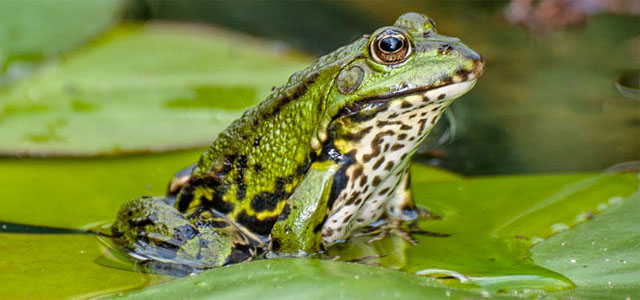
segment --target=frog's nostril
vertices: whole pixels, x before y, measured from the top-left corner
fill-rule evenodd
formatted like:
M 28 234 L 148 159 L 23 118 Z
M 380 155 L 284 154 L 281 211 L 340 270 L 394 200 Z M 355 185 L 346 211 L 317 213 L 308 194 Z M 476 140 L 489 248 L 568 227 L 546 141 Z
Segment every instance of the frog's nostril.
M 452 45 L 448 43 L 445 43 L 441 45 L 440 46 L 438 49 L 438 55 L 447 55 L 451 53 L 454 49 L 453 45 Z

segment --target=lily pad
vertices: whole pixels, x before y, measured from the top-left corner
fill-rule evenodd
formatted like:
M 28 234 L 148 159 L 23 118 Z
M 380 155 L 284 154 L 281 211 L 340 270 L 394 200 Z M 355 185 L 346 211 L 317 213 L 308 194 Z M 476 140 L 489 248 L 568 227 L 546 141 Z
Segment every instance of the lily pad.
M 601 286 L 602 281 L 581 281 L 560 267 L 542 264 L 538 256 L 531 257 L 528 248 L 556 233 L 586 221 L 594 214 L 607 207 L 615 217 L 621 212 L 614 207 L 640 201 L 637 196 L 629 196 L 638 190 L 638 177 L 634 174 L 578 174 L 469 178 L 414 164 L 412 171 L 414 194 L 419 205 L 428 208 L 443 219 L 420 221 L 421 229 L 450 236 L 414 235 L 420 243 L 415 247 L 395 235 L 368 245 L 369 236 L 358 237 L 331 249 L 330 255 L 339 255 L 344 261 L 371 255 L 386 255 L 385 257 L 364 259 L 363 263 L 378 263 L 386 268 L 304 259 L 287 259 L 275 261 L 259 261 L 211 270 L 198 275 L 147 288 L 128 296 L 145 298 L 160 294 L 205 297 L 251 296 L 265 294 L 265 285 L 283 287 L 269 291 L 276 297 L 297 297 L 296 290 L 309 298 L 330 297 L 340 290 L 345 299 L 360 294 L 416 298 L 475 297 L 555 294 L 554 290 L 570 289 L 558 295 L 571 295 L 574 283 L 577 291 Z M 0 159 L 0 182 L 10 182 L 0 192 L 4 209 L 0 211 L 0 221 L 66 228 L 84 228 L 99 222 L 112 221 L 119 205 L 139 195 L 161 195 L 173 173 L 197 160 L 200 150 L 164 154 L 87 159 Z M 15 270 L 1 275 L 0 297 L 8 298 L 45 297 L 40 287 L 54 288 L 64 280 L 66 286 L 49 295 L 57 298 L 115 293 L 162 282 L 171 278 L 127 271 L 116 265 L 105 264 L 101 257 L 109 253 L 95 236 L 84 234 L 31 234 L 7 233 L 11 226 L 0 229 L 0 268 Z M 632 269 L 625 274 L 633 275 L 635 256 L 625 256 L 626 251 L 638 251 L 625 245 L 611 258 L 627 260 Z M 614 287 L 624 289 L 624 281 L 613 278 Z M 627 233 L 613 231 L 608 238 L 612 240 Z M 380 288 L 375 278 L 394 283 Z M 80 271 L 85 281 L 75 283 L 73 279 Z
M 272 86 L 284 83 L 290 74 L 308 65 L 308 58 L 287 50 L 282 44 L 265 42 L 232 32 L 190 25 L 168 25 L 153 23 L 145 25 L 122 25 L 88 47 L 73 53 L 58 64 L 49 65 L 26 80 L 0 91 L 0 155 L 57 156 L 80 156 L 159 151 L 207 146 L 221 130 L 225 128 L 248 107 L 266 98 Z
M 102 295 L 111 294 L 125 290 L 133 289 L 170 280 L 171 277 L 132 272 L 120 269 L 108 268 L 95 262 L 97 258 L 103 254 L 104 250 L 96 241 L 95 237 L 87 234 L 81 235 L 16 234 L 0 234 L 0 253 L 4 256 L 0 260 L 0 283 L 0 299 L 44 299 L 91 298 Z
M 552 270 L 534 264 L 528 251 L 528 247 L 560 229 L 557 222 L 563 222 L 565 230 L 588 219 L 581 217 L 583 211 L 604 209 L 604 204 L 616 206 L 619 202 L 640 204 L 638 197 L 632 194 L 638 190 L 638 180 L 635 174 L 576 174 L 572 175 L 501 177 L 433 183 L 421 183 L 414 186 L 417 199 L 423 205 L 428 204 L 434 213 L 442 215 L 442 220 L 421 222 L 421 228 L 435 232 L 450 233 L 450 237 L 418 237 L 419 246 L 410 246 L 401 238 L 389 238 L 366 245 L 357 237 L 329 254 L 343 255 L 342 259 L 382 254 L 386 257 L 367 259 L 368 263 L 377 263 L 421 276 L 401 278 L 407 275 L 385 271 L 375 266 L 358 266 L 347 263 L 294 259 L 275 261 L 260 261 L 211 270 L 197 276 L 174 281 L 129 294 L 125 298 L 152 298 L 158 295 L 170 295 L 188 298 L 258 297 L 267 293 L 267 297 L 320 298 L 335 297 L 336 293 L 345 298 L 363 298 L 382 299 L 393 295 L 409 298 L 435 299 L 477 297 L 545 297 L 552 299 L 575 295 L 588 296 L 583 290 L 591 290 L 590 283 L 581 281 L 572 282 L 562 274 L 563 268 Z M 624 274 L 635 275 L 639 270 L 633 266 Z M 532 224 L 531 228 L 520 226 L 522 222 Z M 622 252 L 638 250 L 627 246 Z M 630 293 L 628 289 L 621 286 L 622 293 Z
M 134 198 L 144 195 L 161 195 L 165 193 L 169 181 L 176 172 L 194 163 L 199 157 L 201 150 L 142 156 L 130 156 L 115 158 L 76 159 L 68 158 L 44 159 L 35 158 L 11 159 L 0 159 L 0 182 L 7 183 L 0 191 L 3 207 L 0 211 L 0 220 L 7 222 L 34 225 L 64 228 L 83 228 L 97 222 L 112 221 L 121 204 Z
M 0 298 L 5 299 L 90 297 L 103 295 L 159 283 L 171 279 L 165 276 L 144 274 L 118 268 L 108 267 L 102 263 L 102 256 L 109 252 L 96 237 L 88 234 L 42 234 L 8 233 L 18 231 L 27 232 L 31 225 L 62 229 L 54 232 L 85 228 L 97 223 L 112 221 L 120 204 L 140 195 L 161 195 L 165 192 L 167 183 L 176 171 L 188 166 L 198 159 L 201 150 L 150 155 L 82 159 L 60 158 L 28 158 L 18 159 L 8 158 L 0 159 L 0 182 L 7 183 L 0 191 L 3 206 L 0 216 L 0 269 L 13 271 L 0 273 Z M 414 177 L 424 182 L 460 180 L 455 174 L 442 170 L 422 168 Z M 6 222 L 28 225 L 22 227 L 6 224 Z M 36 228 L 40 233 L 45 228 Z
M 106 29 L 118 19 L 126 2 L 122 0 L 67 0 L 63 2 L 43 0 L 2 0 L 0 4 L 0 74 L 4 73 L 5 64 L 9 61 L 21 60 L 32 61 L 51 56 L 72 49 L 80 44 L 88 41 L 98 33 Z M 0 75 L 0 85 L 3 79 Z
M 366 243 L 371 237 L 354 238 L 347 243 L 330 249 L 330 253 L 348 259 L 379 254 L 387 256 L 370 261 L 393 268 L 420 275 L 433 277 L 453 286 L 479 289 L 492 292 L 507 292 L 538 289 L 550 291 L 572 288 L 574 283 L 560 273 L 535 265 L 531 259 L 528 248 L 550 236 L 587 220 L 590 212 L 597 212 L 610 199 L 624 199 L 638 190 L 639 186 L 638 178 L 633 174 L 572 174 L 565 175 L 491 177 L 447 182 L 414 184 L 414 191 L 418 204 L 429 209 L 442 219 L 420 221 L 420 228 L 431 233 L 451 235 L 446 237 L 436 235 L 416 236 L 419 245 L 413 247 L 400 239 L 389 239 L 373 243 Z
M 126 294 L 113 298 L 122 299 L 146 299 L 169 298 L 192 299 L 445 299 L 466 299 L 481 298 L 480 294 L 463 290 L 454 290 L 424 278 L 376 266 L 312 259 L 280 259 L 276 260 L 266 260 L 220 268 L 191 278 L 183 279 L 149 288 L 140 292 Z
M 640 295 L 640 193 L 628 199 L 614 198 L 610 202 L 602 204 L 611 207 L 590 221 L 580 225 L 573 229 L 554 236 L 531 249 L 533 260 L 538 264 L 547 268 L 561 273 L 573 281 L 577 286 L 575 290 L 561 292 L 555 295 L 559 298 L 570 299 L 578 298 L 583 299 L 634 299 Z

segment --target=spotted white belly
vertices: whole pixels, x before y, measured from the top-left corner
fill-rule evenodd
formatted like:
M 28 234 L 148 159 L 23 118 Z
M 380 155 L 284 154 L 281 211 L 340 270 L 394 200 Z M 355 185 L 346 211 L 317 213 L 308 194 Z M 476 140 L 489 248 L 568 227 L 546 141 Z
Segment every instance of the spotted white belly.
M 322 230 L 323 245 L 327 246 L 346 239 L 353 231 L 368 226 L 381 219 L 393 222 L 401 221 L 407 217 L 401 213 L 411 199 L 409 189 L 408 166 L 411 157 L 451 102 L 472 88 L 477 80 L 471 80 L 449 85 L 421 93 L 412 94 L 391 100 L 386 110 L 378 112 L 375 117 L 363 122 L 358 126 L 360 138 L 355 146 L 354 163 L 348 167 L 345 173 L 348 179 L 346 184 L 336 199 Z

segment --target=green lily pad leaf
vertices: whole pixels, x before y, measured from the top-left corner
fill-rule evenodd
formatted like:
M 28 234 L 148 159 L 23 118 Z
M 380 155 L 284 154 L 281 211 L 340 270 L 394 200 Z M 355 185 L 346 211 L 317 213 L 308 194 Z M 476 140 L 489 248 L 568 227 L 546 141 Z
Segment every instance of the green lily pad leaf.
M 481 298 L 480 294 L 468 291 L 451 289 L 420 277 L 376 266 L 312 259 L 277 259 L 258 261 L 226 267 L 209 271 L 197 276 L 178 280 L 114 298 L 121 299 L 144 299 L 167 298 L 194 299 L 442 299 L 450 297 L 454 299 L 469 298 Z
M 163 195 L 166 185 L 175 172 L 191 164 L 198 159 L 201 150 L 190 151 L 150 155 L 80 159 L 57 158 L 43 159 L 30 158 L 18 159 L 7 158 L 0 160 L 0 182 L 9 183 L 0 190 L 3 208 L 0 212 L 0 221 L 61 228 L 85 228 L 97 223 L 112 221 L 121 204 L 141 195 Z M 96 237 L 86 234 L 27 234 L 1 233 L 10 230 L 10 226 L 0 227 L 0 269 L 13 272 L 0 272 L 0 298 L 5 299 L 90 297 L 113 293 L 159 283 L 171 279 L 163 276 L 132 272 L 104 257 L 110 253 Z M 414 175 L 423 182 L 457 180 L 457 176 L 449 172 L 432 168 L 420 168 L 420 173 Z
M 562 175 L 491 177 L 435 183 L 414 182 L 413 189 L 417 203 L 441 218 L 436 220 L 422 220 L 419 229 L 426 230 L 426 234 L 413 236 L 419 241 L 417 246 L 410 245 L 401 238 L 389 238 L 371 243 L 367 242 L 374 236 L 357 237 L 329 249 L 330 255 L 338 255 L 348 260 L 377 255 L 385 255 L 381 258 L 371 259 L 370 262 L 411 273 L 435 278 L 452 286 L 478 289 L 498 293 L 526 291 L 536 293 L 535 289 L 551 291 L 573 288 L 574 283 L 561 273 L 534 264 L 528 251 L 529 247 L 558 232 L 585 221 L 594 213 L 604 209 L 606 203 L 627 198 L 639 189 L 639 182 L 636 174 L 570 174 Z M 414 164 L 414 173 L 419 172 Z
M 164 276 L 132 272 L 115 268 L 107 268 L 94 262 L 103 254 L 104 250 L 92 235 L 1 234 L 0 232 L 0 252 L 3 256 L 0 260 L 0 268 L 5 271 L 0 272 L 0 299 L 60 299 L 73 297 L 85 299 L 129 289 L 133 289 L 170 280 L 169 276 Z
M 346 297 L 362 293 L 373 285 L 357 282 L 367 274 L 395 283 L 378 289 L 378 294 L 417 297 L 443 298 L 447 295 L 479 298 L 485 295 L 515 296 L 515 290 L 520 295 L 537 295 L 555 290 L 586 287 L 590 284 L 566 276 L 562 270 L 534 264 L 528 249 L 559 230 L 573 226 L 590 218 L 590 211 L 597 212 L 618 202 L 637 201 L 631 195 L 638 190 L 638 177 L 634 174 L 573 174 L 537 176 L 495 177 L 465 179 L 446 172 L 414 165 L 412 171 L 414 193 L 417 203 L 442 219 L 425 219 L 419 223 L 420 229 L 445 236 L 415 234 L 418 246 L 412 246 L 399 236 L 393 236 L 368 244 L 372 236 L 355 237 L 347 243 L 331 248 L 330 256 L 339 255 L 342 260 L 354 259 L 366 263 L 378 263 L 388 269 L 344 263 L 297 259 L 277 261 L 261 261 L 211 270 L 196 276 L 144 289 L 139 296 L 169 294 L 175 289 L 196 297 L 207 291 L 207 297 L 229 296 L 242 283 L 242 295 L 264 293 L 265 278 L 291 278 L 280 296 L 301 296 L 292 292 L 298 286 L 310 297 L 326 297 L 337 290 L 337 285 L 342 284 Z M 119 206 L 126 201 L 141 195 L 161 195 L 173 173 L 197 160 L 200 150 L 155 155 L 115 157 L 94 159 L 5 159 L 0 161 L 0 181 L 12 183 L 0 190 L 4 210 L 0 210 L 0 220 L 16 223 L 72 228 L 84 228 L 98 222 L 112 221 Z M 10 291 L 2 291 L 3 295 L 17 297 L 35 289 L 32 285 L 17 286 L 18 282 L 33 283 L 19 274 L 33 274 L 41 269 L 57 271 L 36 277 L 43 285 L 52 286 L 60 283 L 59 278 L 75 273 L 77 268 L 87 268 L 87 281 L 74 288 L 75 283 L 60 291 L 69 297 L 83 295 L 89 290 L 96 295 L 119 292 L 160 280 L 166 277 L 147 277 L 122 283 L 112 277 L 150 276 L 127 271 L 103 258 L 108 252 L 96 238 L 89 235 L 0 234 L 1 268 L 12 268 L 12 264 L 20 261 L 20 273 L 3 274 L 2 282 L 14 282 Z M 89 240 L 94 242 L 90 255 L 70 255 L 68 251 L 89 249 Z M 109 276 L 113 283 L 106 288 L 98 282 L 102 276 Z M 24 253 L 32 253 L 38 249 L 38 260 L 25 258 Z M 311 285 L 333 287 L 312 289 Z M 188 293 L 194 286 L 204 288 Z M 233 279 L 244 278 L 237 283 L 229 283 Z M 634 259 L 620 256 L 615 259 Z
M 142 152 L 199 147 L 207 145 L 248 107 L 266 98 L 272 86 L 284 83 L 290 74 L 309 64 L 308 58 L 286 50 L 282 45 L 260 41 L 239 34 L 216 29 L 174 24 L 170 26 L 152 23 L 144 26 L 128 25 L 120 27 L 100 39 L 90 47 L 75 52 L 60 63 L 46 67 L 28 79 L 0 92 L 0 155 L 76 156 L 116 154 L 126 152 Z
M 0 74 L 4 72 L 4 66 L 8 61 L 17 60 L 24 60 L 31 61 L 57 54 L 63 51 L 67 51 L 90 39 L 98 33 L 108 28 L 119 16 L 126 2 L 122 0 L 67 0 L 62 2 L 43 0 L 2 0 L 0 4 Z M 0 86 L 3 80 L 0 76 Z
M 0 160 L 0 182 L 11 183 L 0 189 L 3 208 L 0 212 L 0 220 L 7 222 L 34 225 L 65 228 L 85 228 L 94 223 L 113 220 L 118 209 L 122 203 L 143 195 L 162 195 L 166 192 L 167 184 L 176 172 L 194 163 L 199 157 L 201 150 L 142 156 L 131 156 L 108 158 L 82 159 L 61 158 L 41 159 L 33 158 Z
M 636 194 L 629 198 L 614 198 L 602 205 L 613 206 L 595 217 L 593 220 L 580 225 L 573 229 L 559 234 L 535 246 L 531 250 L 533 259 L 537 264 L 563 274 L 574 282 L 577 286 L 575 290 L 563 292 L 554 295 L 559 298 L 568 299 L 634 299 L 640 295 L 640 193 Z

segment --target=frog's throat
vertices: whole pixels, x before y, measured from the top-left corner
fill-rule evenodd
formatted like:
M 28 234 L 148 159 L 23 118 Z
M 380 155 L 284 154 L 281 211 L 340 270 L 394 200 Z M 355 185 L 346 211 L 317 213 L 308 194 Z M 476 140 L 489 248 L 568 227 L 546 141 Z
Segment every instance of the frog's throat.
M 354 114 L 366 107 L 370 105 L 375 105 L 380 103 L 389 102 L 405 97 L 413 95 L 422 95 L 423 102 L 450 102 L 463 95 L 474 87 L 477 81 L 477 76 L 472 76 L 476 73 L 469 74 L 468 80 L 460 82 L 454 78 L 438 85 L 426 86 L 411 89 L 401 90 L 382 95 L 364 98 L 353 103 L 353 104 L 342 107 L 338 113 L 322 120 L 318 126 L 316 134 L 312 136 L 311 143 L 312 150 L 318 151 L 322 148 L 322 144 L 327 138 L 327 129 L 331 121 L 343 116 Z

